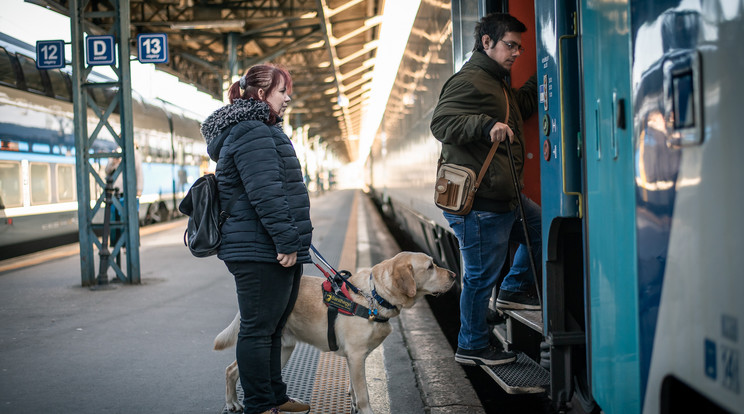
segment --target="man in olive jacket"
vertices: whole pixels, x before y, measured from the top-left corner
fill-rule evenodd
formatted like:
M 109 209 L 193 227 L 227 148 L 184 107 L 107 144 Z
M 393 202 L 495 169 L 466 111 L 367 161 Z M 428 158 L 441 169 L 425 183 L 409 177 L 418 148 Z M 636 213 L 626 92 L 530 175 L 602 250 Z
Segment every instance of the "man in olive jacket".
M 478 174 L 493 143 L 509 139 L 520 184 L 522 183 L 525 147 L 523 121 L 537 110 L 536 78 L 534 74 L 519 90 L 510 87 L 510 71 L 514 61 L 522 54 L 521 35 L 527 30 L 523 23 L 508 14 L 489 14 L 476 25 L 474 51 L 469 61 L 444 84 L 430 127 L 434 137 L 442 143 L 441 162 L 467 166 Z M 443 213 L 459 241 L 465 269 L 460 303 L 460 329 L 455 361 L 468 365 L 494 365 L 512 362 L 516 359 L 515 354 L 491 349 L 488 342 L 489 331 L 486 319 L 489 300 L 507 256 L 510 240 L 520 243 L 510 270 L 500 287 L 497 306 L 502 309 L 538 310 L 539 306 L 518 210 L 506 145 L 500 144 L 474 199 L 472 210 L 466 215 Z M 541 211 L 539 205 L 521 195 L 535 261 L 541 263 Z

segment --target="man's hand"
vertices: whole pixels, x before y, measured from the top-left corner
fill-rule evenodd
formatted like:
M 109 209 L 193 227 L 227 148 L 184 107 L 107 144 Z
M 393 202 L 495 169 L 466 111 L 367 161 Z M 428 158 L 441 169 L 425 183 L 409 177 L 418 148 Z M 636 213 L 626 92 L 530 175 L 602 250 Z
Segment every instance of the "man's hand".
M 508 125 L 501 122 L 496 122 L 492 128 L 489 133 L 491 142 L 493 143 L 498 142 L 504 142 L 508 136 L 511 144 L 514 140 L 514 133 Z
M 277 259 L 282 266 L 285 267 L 291 267 L 295 265 L 296 264 L 297 256 L 297 252 L 294 252 L 290 254 L 284 254 L 280 253 L 277 255 Z

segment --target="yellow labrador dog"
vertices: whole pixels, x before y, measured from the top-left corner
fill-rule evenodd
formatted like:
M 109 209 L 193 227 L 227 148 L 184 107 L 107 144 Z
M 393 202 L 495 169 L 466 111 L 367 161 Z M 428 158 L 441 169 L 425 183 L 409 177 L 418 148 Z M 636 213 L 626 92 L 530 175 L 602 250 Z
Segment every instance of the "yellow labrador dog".
M 397 316 L 402 308 L 411 308 L 416 300 L 428 294 L 438 294 L 448 291 L 455 281 L 455 273 L 434 264 L 433 259 L 424 253 L 403 252 L 370 268 L 360 269 L 348 280 L 368 296 L 373 287 L 383 299 L 396 307 L 389 310 L 378 305 L 379 316 L 388 319 Z M 365 359 L 391 333 L 392 328 L 388 322 L 374 322 L 361 317 L 340 315 L 335 320 L 336 341 L 338 346 L 337 354 L 346 357 L 350 380 L 350 393 L 353 407 L 361 414 L 372 414 L 365 377 Z M 328 329 L 327 308 L 323 301 L 321 285 L 326 278 L 303 276 L 297 301 L 284 329 L 282 339 L 282 367 L 288 361 L 297 341 L 306 342 L 324 352 L 330 351 L 327 333 Z M 226 368 L 226 403 L 229 411 L 243 411 L 237 397 L 236 384 L 239 377 L 236 361 Z M 240 318 L 239 312 L 230 325 L 215 338 L 214 349 L 221 350 L 236 345 L 239 330 Z M 366 298 L 350 291 L 352 298 L 355 302 L 368 307 L 369 303 Z

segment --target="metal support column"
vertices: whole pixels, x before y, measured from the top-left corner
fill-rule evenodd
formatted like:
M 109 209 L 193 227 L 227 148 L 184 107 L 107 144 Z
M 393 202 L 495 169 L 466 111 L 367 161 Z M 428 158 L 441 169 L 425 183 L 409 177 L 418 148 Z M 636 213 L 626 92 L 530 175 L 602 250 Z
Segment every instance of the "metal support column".
M 229 74 L 228 83 L 228 88 L 232 83 L 234 78 L 243 75 L 239 72 L 237 50 L 237 45 L 239 40 L 238 33 L 234 32 L 229 32 L 226 37 L 227 42 L 228 60 L 228 70 Z
M 109 260 L 108 264 L 122 282 L 140 284 L 138 203 L 136 193 L 135 150 L 133 136 L 130 60 L 130 0 L 113 0 L 114 9 L 109 11 L 91 11 L 87 0 L 71 0 L 70 5 L 71 37 L 72 41 L 73 96 L 79 229 L 82 286 L 90 286 L 96 283 L 93 248 L 94 244 L 101 252 L 103 246 L 95 232 L 94 218 L 103 215 L 102 205 L 105 201 L 105 175 L 100 167 L 100 160 L 122 158 L 113 175 L 113 179 L 123 174 L 123 198 L 113 198 L 113 206 L 120 212 L 121 222 L 111 222 L 111 228 L 121 229 L 121 235 L 109 254 L 115 256 L 122 252 L 122 247 L 126 247 L 126 267 L 122 268 L 115 261 Z M 93 66 L 86 66 L 84 33 L 89 19 L 110 19 L 114 22 L 108 34 L 113 35 L 118 52 L 117 61 L 111 67 L 118 77 L 115 82 L 95 83 L 87 81 Z M 107 107 L 99 107 L 92 95 L 95 89 L 108 89 L 116 92 L 111 102 L 101 104 Z M 106 146 L 97 145 L 97 140 L 106 140 L 100 133 L 105 129 L 110 134 L 119 150 L 101 149 Z M 118 126 L 114 114 L 118 105 L 119 112 Z M 94 191 L 91 185 L 91 176 L 98 185 Z M 89 136 L 88 125 L 95 127 Z M 99 192 L 93 199 L 92 191 Z

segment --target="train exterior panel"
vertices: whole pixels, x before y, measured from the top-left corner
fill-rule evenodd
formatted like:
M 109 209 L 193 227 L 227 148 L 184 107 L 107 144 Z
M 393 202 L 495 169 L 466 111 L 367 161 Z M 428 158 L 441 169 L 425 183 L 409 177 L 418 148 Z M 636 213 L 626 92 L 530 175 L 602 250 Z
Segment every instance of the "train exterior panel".
M 429 127 L 430 119 L 442 85 L 453 72 L 452 57 L 452 21 L 449 8 L 444 5 L 433 7 L 422 5 L 414 22 L 406 50 L 401 63 L 382 123 L 382 132 L 372 147 L 367 166 L 366 182 L 384 204 L 386 208 L 422 249 L 437 257 L 445 257 L 440 244 L 453 242 L 445 219 L 433 202 L 434 193 L 432 179 L 435 175 L 441 146 L 439 142 L 432 138 Z M 473 26 L 478 12 L 477 8 L 463 10 L 464 15 L 458 23 Z M 455 257 L 449 259 L 448 266 L 457 266 Z
M 506 346 L 540 360 L 549 369 L 550 383 L 546 390 L 555 407 L 564 412 L 644 413 L 678 412 L 695 405 L 707 412 L 740 412 L 744 404 L 739 363 L 744 347 L 740 332 L 744 314 L 742 269 L 744 237 L 738 212 L 744 200 L 743 170 L 737 158 L 744 150 L 737 122 L 744 88 L 736 75 L 744 66 L 744 8 L 737 0 L 685 1 L 589 1 L 536 0 L 533 9 L 522 2 L 455 0 L 449 3 L 422 1 L 378 137 L 367 161 L 367 185 L 380 205 L 421 248 L 455 271 L 460 269 L 458 243 L 433 202 L 433 185 L 440 146 L 427 129 L 443 82 L 469 58 L 474 24 L 486 12 L 508 10 L 525 22 L 525 12 L 535 25 L 534 56 L 540 88 L 540 110 L 532 124 L 537 167 L 526 167 L 539 172 L 537 199 L 543 208 L 543 303 L 540 340 L 550 351 L 536 356 L 522 343 L 501 340 Z M 520 315 L 506 313 L 513 327 Z M 524 192 L 534 191 L 528 178 Z
M 663 2 L 634 2 L 629 10 L 632 65 L 634 143 L 633 150 L 638 269 L 639 336 L 641 383 L 644 390 L 644 412 L 653 412 L 659 406 L 674 411 L 684 406 L 670 406 L 664 395 L 700 394 L 730 412 L 740 412 L 744 404 L 740 361 L 744 351 L 744 341 L 738 334 L 744 320 L 744 305 L 741 300 L 744 289 L 744 258 L 736 252 L 744 245 L 740 209 L 744 202 L 743 169 L 738 156 L 744 152 L 738 120 L 742 107 L 741 99 L 744 89 L 738 75 L 744 65 L 744 49 L 740 46 L 744 35 L 744 9 L 740 2 L 719 0 L 702 2 L 667 1 Z

